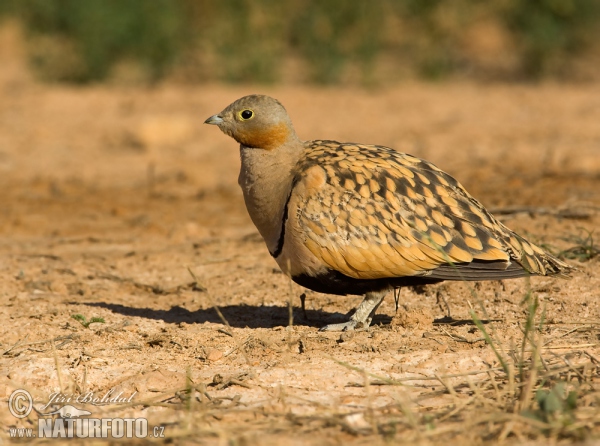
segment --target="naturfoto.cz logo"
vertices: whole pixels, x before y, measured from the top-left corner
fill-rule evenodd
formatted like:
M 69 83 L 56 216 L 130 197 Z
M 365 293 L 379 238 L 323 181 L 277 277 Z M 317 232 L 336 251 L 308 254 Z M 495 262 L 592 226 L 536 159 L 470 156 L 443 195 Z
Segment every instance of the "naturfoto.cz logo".
M 155 438 L 164 438 L 164 426 L 156 426 L 149 431 L 147 418 L 97 418 L 89 417 L 93 413 L 87 410 L 80 409 L 70 403 L 113 404 L 131 402 L 135 393 L 128 398 L 122 397 L 122 393 L 112 397 L 113 392 L 109 391 L 102 397 L 97 397 L 91 392 L 84 395 L 66 395 L 58 393 L 51 394 L 48 403 L 39 409 L 34 407 L 32 395 L 27 391 L 20 388 L 11 393 L 8 402 L 9 411 L 15 418 L 25 418 L 30 415 L 33 409 L 39 416 L 38 421 L 37 432 L 31 428 L 9 428 L 9 434 L 11 438 Z M 63 404 L 62 406 L 48 412 L 44 412 L 50 405 Z

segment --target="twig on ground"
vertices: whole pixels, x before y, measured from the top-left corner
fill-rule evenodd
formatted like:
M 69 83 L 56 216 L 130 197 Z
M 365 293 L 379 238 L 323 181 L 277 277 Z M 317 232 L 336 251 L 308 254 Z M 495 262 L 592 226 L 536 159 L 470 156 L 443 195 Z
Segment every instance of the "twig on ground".
M 9 354 L 8 353 L 18 347 L 29 347 L 34 345 L 38 345 L 45 344 L 50 342 L 55 343 L 53 342 L 63 341 L 55 347 L 59 349 L 70 342 L 71 342 L 80 336 L 76 333 L 71 334 L 62 336 L 58 336 L 54 338 L 50 338 L 43 340 L 26 343 L 21 343 L 29 337 L 29 334 L 19 341 L 5 352 L 4 351 L 3 355 Z M 43 349 L 45 350 L 40 350 L 40 352 L 44 352 L 49 349 Z
M 580 206 L 564 207 L 560 209 L 530 206 L 510 206 L 497 208 L 493 208 L 489 210 L 493 215 L 504 216 L 525 213 L 531 215 L 548 215 L 560 218 L 575 219 L 587 219 L 600 212 L 600 207 L 589 205 L 582 205 Z
M 151 292 L 154 294 L 161 295 L 176 294 L 183 290 L 188 290 L 200 292 L 206 291 L 206 288 L 201 285 L 197 280 L 187 283 L 168 288 L 164 288 L 156 285 L 147 284 L 138 282 L 130 278 L 122 277 L 108 273 L 97 273 L 95 277 L 99 278 L 114 281 L 116 282 L 129 284 L 139 289 Z
M 208 386 L 215 386 L 217 390 L 222 390 L 233 385 L 235 385 L 247 388 L 253 388 L 250 384 L 243 382 L 247 379 L 251 379 L 254 378 L 254 374 L 248 372 L 244 372 L 239 374 L 225 377 L 219 374 L 214 375 L 213 379 L 211 384 L 208 384 Z
M 462 342 L 472 344 L 474 344 L 478 342 L 485 342 L 486 338 L 482 337 L 476 339 L 470 340 L 460 335 L 456 334 L 452 334 L 445 330 L 445 329 L 441 328 L 445 335 L 449 337 L 453 340 L 457 342 Z
M 58 357 L 56 350 L 56 348 L 54 342 L 51 342 L 51 346 L 54 360 L 55 366 L 57 373 L 57 377 L 59 385 L 60 392 L 64 394 L 64 388 L 63 384 L 62 375 L 60 368 Z
M 231 337 L 234 337 L 233 334 L 226 330 L 222 328 L 218 328 L 217 331 Z
M 27 333 L 24 338 L 23 338 L 19 340 L 12 346 L 10 348 L 3 352 L 2 356 L 6 355 L 17 347 L 24 345 L 32 345 L 30 344 L 23 344 L 24 341 L 28 339 L 29 335 L 29 333 Z M 44 343 L 46 342 L 48 341 L 44 341 Z

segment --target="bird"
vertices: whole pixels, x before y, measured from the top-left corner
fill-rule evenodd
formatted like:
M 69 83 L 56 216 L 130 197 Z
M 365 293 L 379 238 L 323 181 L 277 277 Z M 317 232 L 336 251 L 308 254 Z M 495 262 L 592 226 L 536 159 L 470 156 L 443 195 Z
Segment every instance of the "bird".
M 444 281 L 474 281 L 513 279 L 532 275 L 568 277 L 574 268 L 511 230 L 499 221 L 454 178 L 430 162 L 385 146 L 341 142 L 330 140 L 301 140 L 295 132 L 291 119 L 283 105 L 272 97 L 256 94 L 242 97 L 206 120 L 239 143 L 241 166 L 238 180 L 249 215 L 280 269 L 296 283 L 313 291 L 337 295 L 364 295 L 364 298 L 346 322 L 325 325 L 323 331 L 367 330 L 386 294 L 403 287 L 432 284 Z

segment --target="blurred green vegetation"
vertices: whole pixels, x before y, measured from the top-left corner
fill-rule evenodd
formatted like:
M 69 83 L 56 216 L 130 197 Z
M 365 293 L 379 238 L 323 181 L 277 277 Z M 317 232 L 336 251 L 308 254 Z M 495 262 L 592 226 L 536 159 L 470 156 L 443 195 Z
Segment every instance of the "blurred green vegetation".
M 523 74 L 529 77 L 538 78 L 546 73 L 563 74 L 567 67 L 565 61 L 582 55 L 589 46 L 600 37 L 600 0 L 510 0 L 503 11 L 503 18 L 508 28 L 519 38 L 516 50 L 521 54 Z
M 170 76 L 191 81 L 263 82 L 294 81 L 330 84 L 348 82 L 370 84 L 414 77 L 437 79 L 452 76 L 505 79 L 578 78 L 572 63 L 585 61 L 590 53 L 599 51 L 600 33 L 600 0 L 377 0 L 353 2 L 346 0 L 44 0 L 1 0 L 0 15 L 16 17 L 22 24 L 28 38 L 32 66 L 41 77 L 50 80 L 80 83 L 99 81 L 129 74 L 150 82 Z

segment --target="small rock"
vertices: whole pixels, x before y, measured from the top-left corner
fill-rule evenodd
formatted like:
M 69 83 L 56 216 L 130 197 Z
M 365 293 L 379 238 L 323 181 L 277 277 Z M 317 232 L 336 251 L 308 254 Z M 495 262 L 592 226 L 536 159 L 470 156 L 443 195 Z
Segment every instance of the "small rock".
M 350 432 L 354 434 L 368 434 L 372 432 L 372 427 L 365 418 L 363 413 L 354 413 L 348 415 L 344 417 L 344 427 Z
M 219 350 L 215 349 L 209 351 L 206 358 L 210 361 L 217 361 L 223 358 L 223 354 L 224 353 Z
M 338 343 L 348 342 L 354 338 L 355 334 L 355 332 L 353 331 L 344 331 L 346 332 L 342 332 L 339 338 Z

